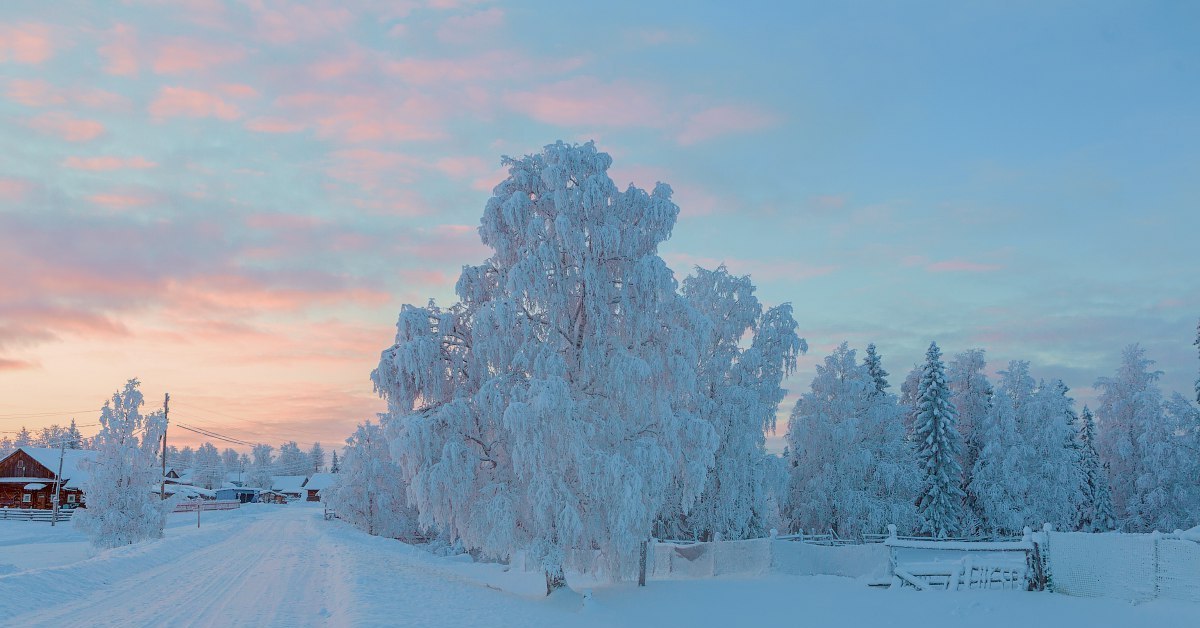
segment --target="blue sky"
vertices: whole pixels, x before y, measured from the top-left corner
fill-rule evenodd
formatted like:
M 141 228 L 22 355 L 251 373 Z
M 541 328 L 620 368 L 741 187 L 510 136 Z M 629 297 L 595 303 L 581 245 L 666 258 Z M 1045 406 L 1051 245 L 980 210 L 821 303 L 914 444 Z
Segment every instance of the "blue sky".
M 1031 359 L 1035 376 L 1063 378 L 1081 401 L 1092 401 L 1094 380 L 1115 370 L 1122 345 L 1141 341 L 1164 372 L 1165 388 L 1187 392 L 1200 367 L 1192 342 L 1200 309 L 1200 211 L 1200 46 L 1194 36 L 1200 5 L 1185 2 L 795 3 L 310 2 L 130 1 L 105 4 L 10 2 L 0 11 L 0 216 L 0 392 L 11 414 L 53 414 L 5 419 L 0 429 L 62 421 L 59 411 L 94 408 L 129 376 L 141 376 L 150 397 L 170 389 L 181 418 L 249 440 L 339 440 L 380 407 L 367 380 L 402 303 L 450 299 L 457 269 L 487 256 L 473 233 L 504 154 L 523 155 L 555 140 L 593 140 L 613 156 L 617 184 L 670 182 L 683 212 L 663 255 L 677 272 L 722 262 L 755 278 L 765 303 L 791 302 L 812 349 L 793 380 L 785 414 L 823 356 L 841 341 L 878 344 L 896 385 L 933 339 L 949 353 L 984 346 L 995 369 L 1011 359 Z

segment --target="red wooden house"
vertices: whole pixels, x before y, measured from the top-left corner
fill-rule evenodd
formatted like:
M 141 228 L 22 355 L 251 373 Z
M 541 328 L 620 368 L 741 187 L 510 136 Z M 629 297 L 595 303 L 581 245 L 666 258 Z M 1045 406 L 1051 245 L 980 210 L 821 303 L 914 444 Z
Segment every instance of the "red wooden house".
M 22 447 L 0 460 L 0 508 L 22 508 L 51 509 L 56 473 L 59 467 L 60 449 Z M 62 473 L 60 485 L 61 507 L 70 508 L 83 503 L 82 482 L 87 477 L 79 462 L 95 459 L 97 451 L 68 449 L 62 452 Z

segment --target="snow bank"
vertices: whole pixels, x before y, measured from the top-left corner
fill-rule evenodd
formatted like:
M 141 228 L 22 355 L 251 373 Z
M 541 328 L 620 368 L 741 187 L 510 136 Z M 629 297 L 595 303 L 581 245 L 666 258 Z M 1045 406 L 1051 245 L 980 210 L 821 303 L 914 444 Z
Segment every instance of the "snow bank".
M 776 541 L 774 549 L 772 567 L 775 572 L 793 575 L 832 575 L 856 578 L 883 579 L 888 577 L 887 569 L 889 557 L 888 548 L 881 544 L 846 545 L 842 546 L 823 546 L 797 542 Z

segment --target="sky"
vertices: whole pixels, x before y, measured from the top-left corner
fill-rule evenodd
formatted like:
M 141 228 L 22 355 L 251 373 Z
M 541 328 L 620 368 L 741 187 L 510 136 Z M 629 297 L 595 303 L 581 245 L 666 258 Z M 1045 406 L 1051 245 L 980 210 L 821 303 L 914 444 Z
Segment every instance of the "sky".
M 1158 365 L 1166 391 L 1190 392 L 1200 366 L 1193 346 L 1200 309 L 1200 37 L 1200 4 L 1188 2 L 548 2 L 426 1 L 127 0 L 102 3 L 9 1 L 0 10 L 0 432 L 77 420 L 91 434 L 102 402 L 131 377 L 139 377 L 151 408 L 170 392 L 172 421 L 253 442 L 341 443 L 357 424 L 385 408 L 368 380 L 404 303 L 451 302 L 459 268 L 488 257 L 475 231 L 491 189 L 505 177 L 499 158 L 536 152 L 548 143 L 593 141 L 615 159 L 610 173 L 618 186 L 670 183 L 682 213 L 662 254 L 681 280 L 696 264 L 752 276 L 764 304 L 791 302 L 810 351 L 801 360 L 779 415 L 785 418 L 823 357 L 842 341 L 877 344 L 896 388 L 934 339 L 947 354 L 982 346 L 993 374 L 1012 359 L 1030 360 L 1034 377 L 1063 378 L 1078 401 L 1095 405 L 1094 380 L 1116 371 L 1122 346 L 1139 341 Z M 197 445 L 203 437 L 175 429 L 172 443 Z

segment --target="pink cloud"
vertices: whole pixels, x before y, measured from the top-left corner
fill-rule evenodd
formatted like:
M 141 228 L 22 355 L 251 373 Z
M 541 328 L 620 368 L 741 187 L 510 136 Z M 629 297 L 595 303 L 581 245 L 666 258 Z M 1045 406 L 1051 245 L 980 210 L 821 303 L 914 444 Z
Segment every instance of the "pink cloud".
M 74 142 L 85 142 L 96 138 L 104 133 L 105 127 L 98 121 L 75 118 L 66 113 L 46 113 L 30 119 L 27 123 L 31 128 L 47 134 L 55 135 L 67 141 Z
M 696 256 L 685 253 L 665 254 L 665 259 L 674 266 L 676 273 L 681 277 L 690 274 L 695 266 L 712 269 L 724 263 L 731 274 L 747 274 L 757 281 L 801 281 L 827 275 L 839 270 L 837 265 L 814 265 L 792 260 L 752 260 L 728 258 L 723 259 L 701 256 Z
M 449 17 L 436 32 L 437 38 L 444 43 L 462 45 L 474 43 L 486 38 L 502 28 L 505 21 L 505 13 L 497 7 L 465 15 Z
M 37 364 L 33 362 L 4 358 L 0 357 L 0 371 L 23 370 L 37 368 Z
M 28 64 L 39 64 L 47 60 L 53 55 L 54 45 L 49 29 L 46 25 L 25 23 L 16 25 L 0 26 L 0 61 L 12 61 Z
M 200 71 L 239 60 L 245 57 L 245 51 L 239 46 L 215 44 L 194 40 L 176 40 L 162 46 L 156 53 L 153 67 L 155 72 L 161 74 L 177 74 L 192 71 Z
M 310 74 L 318 79 L 329 80 L 360 72 L 367 66 L 368 55 L 360 49 L 354 49 L 339 55 L 327 57 L 310 65 L 308 69 Z
M 33 186 L 28 182 L 23 180 L 10 178 L 0 177 L 0 201 L 18 201 L 24 199 Z
M 224 94 L 229 97 L 246 99 L 251 98 L 256 98 L 259 94 L 257 90 L 251 86 L 243 84 L 223 84 L 218 89 Z
M 476 157 L 447 157 L 439 159 L 435 163 L 436 169 L 453 178 L 477 178 L 485 176 L 494 168 L 492 162 Z
M 440 139 L 445 135 L 435 122 L 444 114 L 444 108 L 439 103 L 421 95 L 415 95 L 398 102 L 371 94 L 333 95 L 314 93 L 300 93 L 278 99 L 277 104 L 286 109 L 294 110 L 293 119 L 310 120 L 320 138 L 350 143 L 378 141 L 411 141 Z
M 327 174 L 336 180 L 354 184 L 367 191 L 378 189 L 389 183 L 415 181 L 417 171 L 426 165 L 425 161 L 417 157 L 396 152 L 362 148 L 335 151 L 331 153 L 332 163 L 327 170 Z
M 930 272 L 969 272 L 973 273 L 986 272 L 991 272 L 1001 270 L 1004 266 L 997 264 L 990 264 L 980 263 L 959 259 L 953 259 L 935 262 L 925 265 L 925 269 Z
M 111 171 L 125 169 L 146 169 L 155 168 L 157 164 L 139 156 L 129 157 L 102 156 L 92 157 L 69 156 L 63 163 L 64 167 L 82 170 L 95 171 Z
M 117 193 L 102 193 L 89 196 L 88 200 L 96 204 L 119 210 L 128 209 L 145 205 L 151 202 L 151 198 L 145 196 Z
M 33 80 L 13 80 L 9 82 L 7 94 L 9 99 L 24 105 L 32 107 L 42 107 L 66 103 L 66 98 L 53 85 L 43 80 L 35 79 Z
M 724 135 L 750 132 L 762 130 L 778 124 L 778 119 L 775 115 L 754 107 L 738 105 L 728 105 L 710 108 L 690 116 L 676 138 L 679 143 L 686 146 Z
M 302 131 L 307 128 L 305 124 L 280 118 L 262 117 L 252 119 L 246 122 L 246 128 L 252 131 L 267 133 L 293 133 Z
M 179 87 L 163 87 L 156 98 L 149 106 L 150 113 L 156 118 L 185 117 L 201 118 L 206 117 L 213 117 L 225 120 L 238 119 L 243 114 L 234 106 L 227 103 L 219 96 L 205 92 Z
M 518 77 L 541 76 L 560 74 L 578 69 L 586 63 L 586 58 L 581 56 L 547 59 L 534 59 L 513 51 L 497 50 L 467 57 L 451 59 L 435 59 L 407 58 L 383 64 L 385 71 L 408 82 L 420 84 L 442 84 L 449 82 L 503 81 Z
M 510 108 L 541 122 L 563 126 L 592 125 L 627 127 L 660 127 L 666 125 L 668 116 L 651 88 L 622 81 L 606 83 L 593 77 L 582 76 L 539 87 L 533 90 L 506 94 L 503 100 Z
M 346 30 L 353 21 L 354 16 L 348 9 L 334 5 L 312 6 L 290 4 L 277 0 L 251 0 L 250 5 L 255 15 L 257 35 L 266 41 L 275 44 L 287 44 L 299 41 L 323 38 Z
M 105 71 L 110 74 L 125 76 L 136 75 L 139 69 L 139 59 L 137 33 L 133 27 L 125 24 L 117 24 L 109 32 L 109 38 L 107 43 L 98 49 L 98 53 L 106 62 Z

